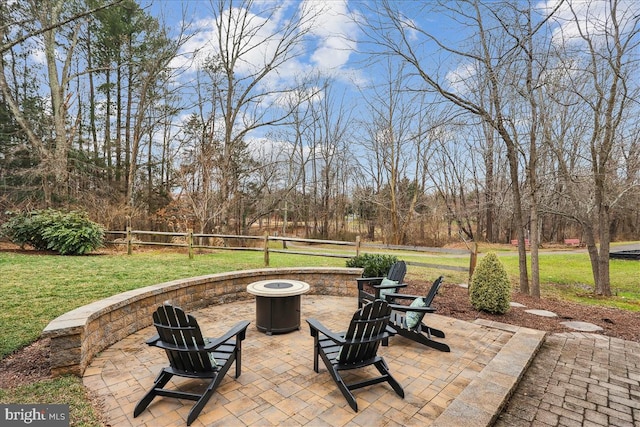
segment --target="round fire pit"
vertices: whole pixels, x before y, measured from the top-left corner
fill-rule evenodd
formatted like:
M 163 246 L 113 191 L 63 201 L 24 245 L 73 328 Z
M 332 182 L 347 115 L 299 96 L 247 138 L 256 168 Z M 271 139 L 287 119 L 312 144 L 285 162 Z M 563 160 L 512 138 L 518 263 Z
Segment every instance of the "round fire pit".
M 254 282 L 247 286 L 247 292 L 256 296 L 256 324 L 259 331 L 264 332 L 269 335 L 289 332 L 300 328 L 300 307 L 301 295 L 309 291 L 309 285 L 302 281 L 283 279 L 276 279 L 274 280 L 266 280 Z

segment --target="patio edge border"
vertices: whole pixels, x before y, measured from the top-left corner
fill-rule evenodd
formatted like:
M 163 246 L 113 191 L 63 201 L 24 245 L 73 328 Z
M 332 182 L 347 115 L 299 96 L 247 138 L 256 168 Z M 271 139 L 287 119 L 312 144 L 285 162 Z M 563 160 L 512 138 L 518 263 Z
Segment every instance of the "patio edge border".
M 545 340 L 547 333 L 543 331 L 480 319 L 476 319 L 474 323 L 485 327 L 506 330 L 514 334 L 497 354 L 479 374 L 454 400 L 438 417 L 431 427 L 446 427 L 450 426 L 467 427 L 490 426 L 494 424 L 500 414 L 541 347 Z

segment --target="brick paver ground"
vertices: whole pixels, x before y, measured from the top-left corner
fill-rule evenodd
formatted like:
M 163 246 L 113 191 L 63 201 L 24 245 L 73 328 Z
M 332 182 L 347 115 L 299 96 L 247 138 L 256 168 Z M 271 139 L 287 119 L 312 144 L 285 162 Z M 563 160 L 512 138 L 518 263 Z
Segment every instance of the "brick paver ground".
M 640 426 L 640 343 L 593 334 L 576 332 L 549 335 L 530 367 L 526 372 L 516 391 L 496 423 L 496 427 L 554 426 Z
M 237 380 L 228 374 L 193 426 L 263 426 L 272 425 L 345 426 L 422 426 L 429 425 L 476 379 L 487 374 L 487 366 L 508 342 L 514 348 L 514 331 L 474 324 L 432 314 L 428 321 L 434 326 L 447 332 L 446 342 L 451 346 L 451 353 L 443 353 L 420 345 L 401 337 L 391 338 L 389 347 L 381 347 L 379 354 L 385 357 L 392 373 L 405 389 L 405 398 L 401 399 L 385 383 L 354 391 L 360 411 L 356 413 L 351 410 L 321 362 L 320 374 L 313 371 L 313 341 L 304 318 L 315 317 L 335 331 L 344 330 L 357 306 L 355 298 L 304 295 L 302 299 L 302 330 L 280 335 L 268 336 L 255 328 L 255 305 L 252 300 L 210 307 L 193 313 L 207 336 L 218 336 L 240 320 L 251 320 L 246 339 L 243 343 L 242 374 Z M 143 414 L 134 419 L 132 414 L 135 404 L 150 387 L 160 369 L 168 363 L 163 351 L 145 345 L 144 341 L 156 332 L 150 326 L 113 345 L 96 357 L 85 373 L 84 384 L 102 401 L 104 417 L 110 426 L 183 426 L 192 402 L 157 397 Z M 197 381 L 178 379 L 182 387 L 195 385 Z M 489 375 L 501 381 L 505 380 L 501 374 Z
M 321 363 L 320 374 L 312 371 L 312 343 L 305 317 L 316 317 L 333 330 L 344 330 L 356 306 L 353 298 L 305 295 L 302 300 L 302 330 L 280 335 L 268 336 L 255 329 L 255 307 L 252 300 L 212 307 L 194 312 L 204 331 L 211 336 L 219 335 L 239 320 L 245 319 L 253 321 L 243 345 L 243 372 L 238 380 L 228 375 L 194 424 L 198 426 L 264 426 L 273 425 L 296 426 L 416 426 L 441 425 L 454 427 L 488 425 L 486 412 L 499 412 L 502 407 L 498 390 L 514 376 L 520 376 L 515 359 L 521 359 L 523 344 L 536 339 L 536 335 L 503 325 L 464 322 L 436 315 L 429 317 L 430 324 L 446 331 L 452 353 L 441 353 L 399 337 L 392 338 L 390 345 L 379 350 L 406 392 L 402 400 L 385 384 L 355 391 L 360 410 L 357 414 L 351 410 Z M 611 338 L 596 334 L 575 332 L 548 335 L 495 424 L 499 427 L 548 426 L 640 426 L 640 343 Z M 133 407 L 151 385 L 157 373 L 167 362 L 163 352 L 143 345 L 146 338 L 154 334 L 153 328 L 146 328 L 107 349 L 96 358 L 85 373 L 84 384 L 102 401 L 107 424 L 114 426 L 183 426 L 191 403 L 158 397 L 139 418 L 132 418 Z M 182 386 L 193 386 L 197 383 L 178 380 Z

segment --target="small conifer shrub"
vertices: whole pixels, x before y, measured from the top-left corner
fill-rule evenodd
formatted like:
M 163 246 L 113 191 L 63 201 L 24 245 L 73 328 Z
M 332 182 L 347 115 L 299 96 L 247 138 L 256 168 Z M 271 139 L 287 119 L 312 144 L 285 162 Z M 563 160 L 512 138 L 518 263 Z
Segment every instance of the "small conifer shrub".
M 495 253 L 490 252 L 479 262 L 472 276 L 469 293 L 470 295 L 470 302 L 475 309 L 495 314 L 503 314 L 507 312 L 510 307 L 511 285 L 505 269 Z

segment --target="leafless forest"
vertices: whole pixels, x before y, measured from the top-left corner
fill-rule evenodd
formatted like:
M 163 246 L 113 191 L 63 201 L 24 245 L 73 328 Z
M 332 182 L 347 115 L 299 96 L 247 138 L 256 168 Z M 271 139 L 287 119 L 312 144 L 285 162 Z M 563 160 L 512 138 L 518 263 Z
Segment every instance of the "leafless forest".
M 146 230 L 252 234 L 269 230 L 306 237 L 351 239 L 355 236 L 388 243 L 434 246 L 461 241 L 520 242 L 521 290 L 538 295 L 537 250 L 540 244 L 578 237 L 589 249 L 598 293 L 609 294 L 609 242 L 640 239 L 640 157 L 639 2 L 617 0 L 553 1 L 543 8 L 538 1 L 357 2 L 344 10 L 352 34 L 341 34 L 341 44 L 351 47 L 360 78 L 346 84 L 347 76 L 311 68 L 290 78 L 282 79 L 327 16 L 322 2 L 304 2 L 285 11 L 279 2 L 213 0 L 201 3 L 212 18 L 206 57 L 188 49 L 200 35 L 187 19 L 170 25 L 148 5 L 131 0 L 24 0 L 0 2 L 0 219 L 10 211 L 46 208 L 83 209 L 108 229 L 122 229 L 127 225 Z M 275 19 L 285 12 L 289 19 Z

